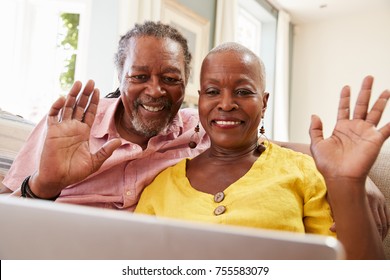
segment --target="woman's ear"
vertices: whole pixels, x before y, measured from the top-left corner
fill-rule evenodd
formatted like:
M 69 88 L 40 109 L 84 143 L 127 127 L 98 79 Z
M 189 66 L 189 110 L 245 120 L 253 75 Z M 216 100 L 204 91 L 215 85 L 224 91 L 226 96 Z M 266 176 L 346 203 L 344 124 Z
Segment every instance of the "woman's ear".
M 262 111 L 262 116 L 264 117 L 265 112 L 267 108 L 268 98 L 269 98 L 269 94 L 268 92 L 264 92 L 263 94 L 262 101 L 263 105 L 262 103 L 263 106 Z

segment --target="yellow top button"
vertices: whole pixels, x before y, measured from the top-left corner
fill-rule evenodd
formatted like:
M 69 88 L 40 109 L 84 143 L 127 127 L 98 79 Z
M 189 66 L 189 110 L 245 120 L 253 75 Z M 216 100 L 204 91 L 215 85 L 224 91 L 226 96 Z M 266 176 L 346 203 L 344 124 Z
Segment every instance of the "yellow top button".
M 218 216 L 219 215 L 223 214 L 226 210 L 226 207 L 222 205 L 218 206 L 214 211 L 214 214 Z
M 215 202 L 218 203 L 222 201 L 223 201 L 223 200 L 225 196 L 223 192 L 219 192 L 215 194 L 214 199 Z
M 128 196 L 130 196 L 132 194 L 131 191 L 127 191 L 126 194 Z

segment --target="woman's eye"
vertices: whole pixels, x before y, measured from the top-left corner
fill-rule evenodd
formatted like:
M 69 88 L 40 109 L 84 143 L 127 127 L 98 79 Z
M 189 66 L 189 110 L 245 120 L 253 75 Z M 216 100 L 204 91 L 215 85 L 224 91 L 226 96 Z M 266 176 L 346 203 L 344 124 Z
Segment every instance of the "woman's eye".
M 236 93 L 237 95 L 242 96 L 249 95 L 253 95 L 254 93 L 252 91 L 243 89 L 239 89 L 241 90 L 237 90 Z
M 210 90 L 206 90 L 205 93 L 208 95 L 215 95 L 219 94 L 219 91 L 214 89 L 208 89 Z

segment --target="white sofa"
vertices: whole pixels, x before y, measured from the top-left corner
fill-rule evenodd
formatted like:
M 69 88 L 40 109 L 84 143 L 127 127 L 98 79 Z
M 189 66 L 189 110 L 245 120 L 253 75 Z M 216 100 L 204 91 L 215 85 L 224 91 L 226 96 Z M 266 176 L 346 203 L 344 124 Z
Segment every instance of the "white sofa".
M 378 157 L 374 165 L 369 174 L 369 176 L 378 187 L 385 196 L 387 208 L 390 209 L 390 140 L 388 140 L 382 148 L 381 152 Z M 387 259 L 390 259 L 390 234 L 388 234 L 384 241 L 385 251 Z
M 35 124 L 26 120 L 19 116 L 17 116 L 0 109 L 0 183 L 9 169 L 16 155 L 35 126 Z

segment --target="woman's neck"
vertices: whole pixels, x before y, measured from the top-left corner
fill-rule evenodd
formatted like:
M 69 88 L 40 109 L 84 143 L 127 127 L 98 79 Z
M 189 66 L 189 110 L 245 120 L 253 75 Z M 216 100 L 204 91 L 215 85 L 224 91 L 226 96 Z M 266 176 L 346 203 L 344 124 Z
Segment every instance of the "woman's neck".
M 215 194 L 224 190 L 246 174 L 251 168 L 260 155 L 261 153 L 258 152 L 256 143 L 244 149 L 234 150 L 229 150 L 218 148 L 213 146 L 192 160 L 187 162 L 186 175 L 193 188 L 199 191 L 211 194 Z
M 257 150 L 257 141 L 248 146 L 235 149 L 228 149 L 214 145 L 211 145 L 211 147 L 203 153 L 203 156 L 209 159 L 214 161 L 223 163 L 224 162 L 234 162 L 248 159 L 253 158 L 257 159 L 261 155 Z

